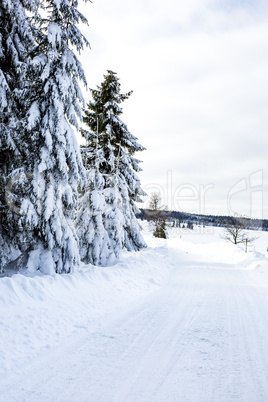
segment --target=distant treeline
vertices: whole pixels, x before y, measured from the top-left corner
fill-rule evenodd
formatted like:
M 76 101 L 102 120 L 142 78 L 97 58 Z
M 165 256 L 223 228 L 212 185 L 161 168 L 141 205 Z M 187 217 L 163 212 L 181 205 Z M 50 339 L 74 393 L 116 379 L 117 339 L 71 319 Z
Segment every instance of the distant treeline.
M 171 223 L 175 226 L 191 224 L 190 225 L 196 224 L 195 225 L 211 226 L 222 227 L 227 225 L 232 224 L 235 218 L 230 216 L 222 216 L 206 215 L 194 214 L 176 211 L 158 211 L 147 209 L 140 209 L 140 213 L 136 216 L 142 220 L 152 220 L 157 212 L 158 216 L 160 214 L 162 218 Z M 243 223 L 246 229 L 253 230 L 257 230 L 268 231 L 268 220 L 264 219 L 254 219 L 242 217 L 238 217 Z

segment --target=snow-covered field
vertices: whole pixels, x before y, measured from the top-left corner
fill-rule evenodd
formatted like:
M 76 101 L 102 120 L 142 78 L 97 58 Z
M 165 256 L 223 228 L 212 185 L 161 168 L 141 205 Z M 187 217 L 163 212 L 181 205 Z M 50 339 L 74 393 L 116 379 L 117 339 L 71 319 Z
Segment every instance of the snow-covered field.
M 122 402 L 189 401 L 233 401 L 264 402 L 268 400 L 268 232 L 258 232 L 251 234 L 259 237 L 247 254 L 242 247 L 235 246 L 221 239 L 222 229 L 196 227 L 194 231 L 171 229 L 169 240 L 156 239 L 145 229 L 145 237 L 150 248 L 138 253 L 125 253 L 115 266 L 104 268 L 85 266 L 73 275 L 26 277 L 18 274 L 0 279 L 0 401 Z

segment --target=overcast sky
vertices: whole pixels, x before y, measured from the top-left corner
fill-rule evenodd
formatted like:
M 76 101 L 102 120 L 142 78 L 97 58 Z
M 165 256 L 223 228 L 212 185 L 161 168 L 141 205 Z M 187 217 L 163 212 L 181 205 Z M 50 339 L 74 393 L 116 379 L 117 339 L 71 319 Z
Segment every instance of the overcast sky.
M 95 0 L 80 9 L 89 20 L 89 27 L 83 30 L 91 45 L 91 49 L 84 52 L 81 59 L 85 70 L 89 87 L 94 88 L 101 83 L 107 68 L 115 71 L 120 79 L 123 93 L 133 89 L 133 94 L 123 105 L 122 119 L 147 150 L 137 156 L 143 160 L 140 176 L 143 188 L 149 193 L 160 190 L 163 202 L 168 208 L 190 212 L 227 215 L 240 214 L 257 218 L 268 218 L 268 17 L 268 2 L 260 0 L 137 0 L 130 2 L 123 0 Z M 88 102 L 90 94 L 86 93 L 85 98 Z M 149 201 L 145 199 L 145 207 Z

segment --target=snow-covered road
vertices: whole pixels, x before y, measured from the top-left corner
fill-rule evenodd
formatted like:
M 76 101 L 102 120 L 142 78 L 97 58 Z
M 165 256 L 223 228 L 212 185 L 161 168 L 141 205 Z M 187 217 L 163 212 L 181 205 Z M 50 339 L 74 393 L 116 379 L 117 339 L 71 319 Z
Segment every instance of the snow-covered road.
M 263 269 L 254 269 L 260 261 L 243 255 L 225 244 L 203 245 L 201 250 L 197 244 L 183 243 L 178 248 L 173 247 L 177 241 L 171 239 L 168 251 L 160 247 L 154 256 L 166 261 L 168 268 L 160 286 L 144 291 L 137 297 L 128 300 L 124 307 L 112 309 L 105 314 L 76 325 L 76 331 L 56 347 L 50 349 L 30 363 L 24 363 L 21 371 L 0 380 L 0 401 L 16 401 L 128 402 L 185 401 L 197 402 L 232 401 L 264 402 L 268 400 L 268 281 L 267 268 L 262 258 Z M 223 254 L 218 259 L 220 248 Z

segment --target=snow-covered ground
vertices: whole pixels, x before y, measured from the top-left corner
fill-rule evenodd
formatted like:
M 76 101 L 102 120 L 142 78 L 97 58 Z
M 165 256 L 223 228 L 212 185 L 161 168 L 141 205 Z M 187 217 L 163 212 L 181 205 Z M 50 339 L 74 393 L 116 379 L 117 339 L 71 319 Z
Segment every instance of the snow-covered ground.
M 235 246 L 221 239 L 222 229 L 196 227 L 194 231 L 171 229 L 169 240 L 154 239 L 150 233 L 144 231 L 149 248 L 138 253 L 125 253 L 115 266 L 104 268 L 85 266 L 73 275 L 63 275 L 28 277 L 18 274 L 0 279 L 0 402 L 14 401 L 131 402 L 231 401 L 268 402 L 268 232 L 258 232 L 251 234 L 259 237 L 247 254 L 242 247 Z

